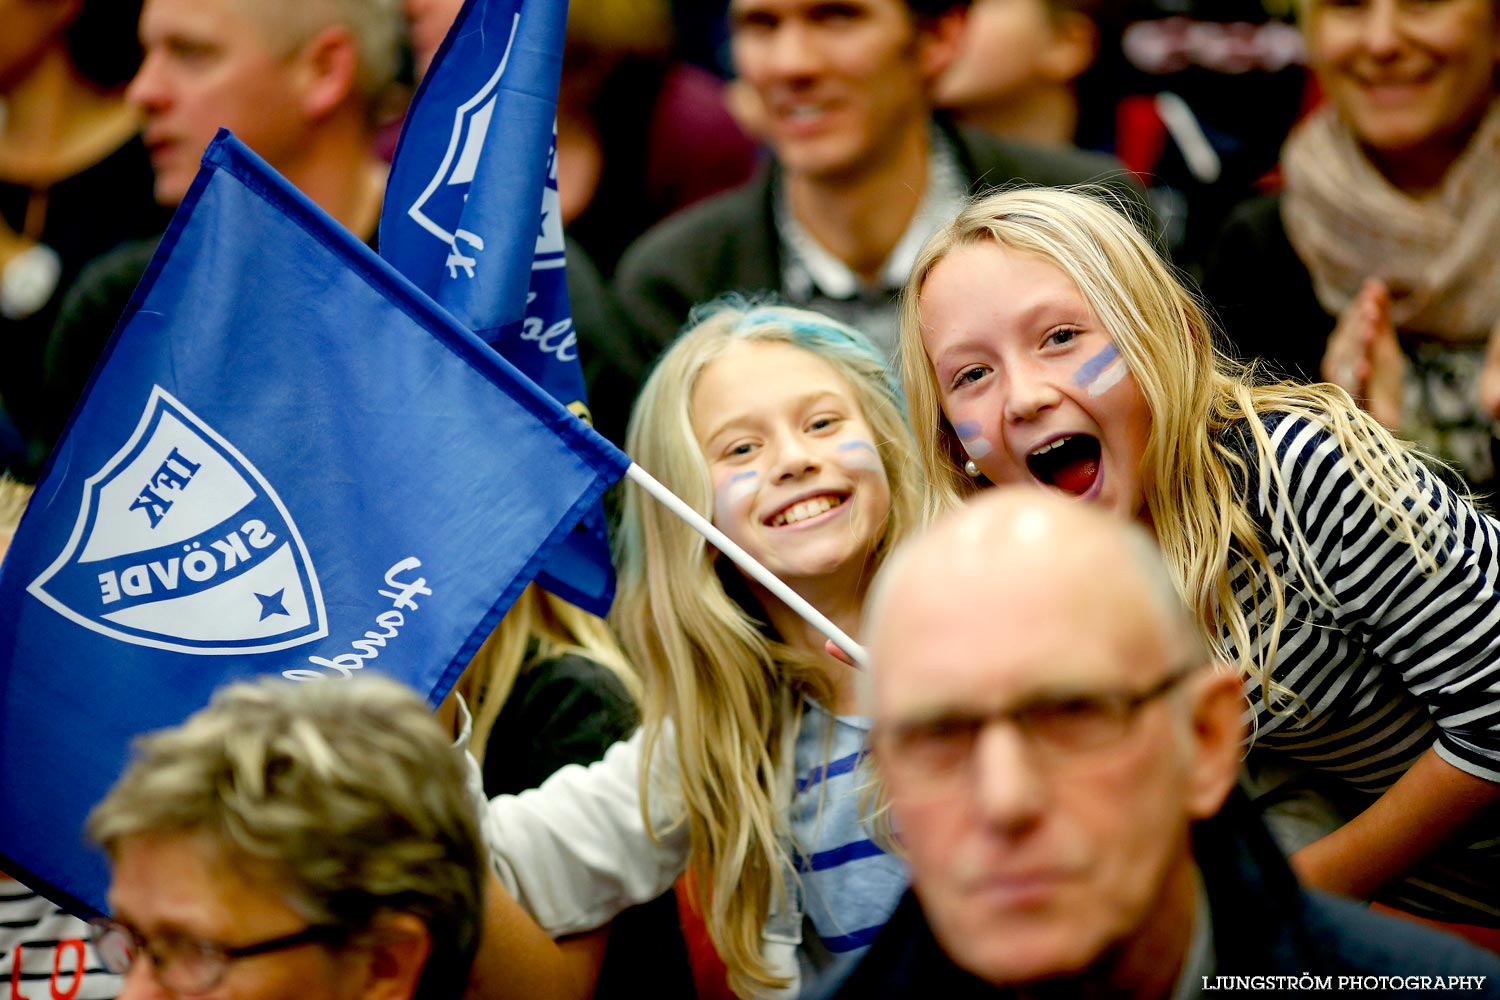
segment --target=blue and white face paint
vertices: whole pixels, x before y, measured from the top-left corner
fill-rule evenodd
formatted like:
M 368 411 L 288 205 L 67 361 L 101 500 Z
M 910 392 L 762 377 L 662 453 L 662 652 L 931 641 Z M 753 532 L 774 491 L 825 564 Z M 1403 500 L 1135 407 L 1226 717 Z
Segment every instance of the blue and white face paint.
M 1092 397 L 1098 397 L 1109 391 L 1121 382 L 1129 371 L 1115 344 L 1110 343 L 1079 367 L 1073 378 L 1074 384 L 1084 389 Z
M 748 508 L 751 500 L 759 490 L 761 486 L 759 473 L 753 470 L 740 472 L 722 479 L 717 486 L 715 496 L 715 517 Z
M 974 420 L 964 420 L 953 426 L 961 444 L 970 458 L 977 460 L 982 459 L 994 451 L 994 445 L 983 435 L 981 423 Z
M 872 442 L 860 438 L 840 443 L 837 447 L 837 451 L 840 455 L 845 466 L 851 469 L 859 469 L 885 476 L 884 463 L 877 448 Z

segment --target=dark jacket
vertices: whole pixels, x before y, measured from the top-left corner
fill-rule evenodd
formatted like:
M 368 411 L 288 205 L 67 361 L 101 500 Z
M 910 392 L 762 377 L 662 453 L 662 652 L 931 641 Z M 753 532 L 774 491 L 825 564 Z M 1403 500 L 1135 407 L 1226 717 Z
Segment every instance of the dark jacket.
M 1341 977 L 1360 977 L 1359 996 L 1394 997 L 1434 991 L 1407 977 L 1470 976 L 1465 996 L 1500 998 L 1500 958 L 1463 940 L 1410 921 L 1378 914 L 1356 903 L 1300 888 L 1249 802 L 1237 791 L 1216 818 L 1199 824 L 1194 836 L 1194 847 L 1212 912 L 1215 965 L 1206 992 L 1212 995 L 1320 993 L 1304 976 L 1339 991 Z M 909 891 L 863 961 L 837 995 L 838 1000 L 878 1000 L 882 998 L 935 997 L 956 1000 L 1003 997 L 1010 995 L 957 968 L 939 948 L 914 897 Z M 1278 984 L 1272 977 L 1297 977 L 1297 985 Z
M 1282 223 L 1280 195 L 1259 197 L 1243 203 L 1232 212 L 1205 264 L 1202 291 L 1226 332 L 1230 353 L 1244 359 L 1262 359 L 1275 373 L 1303 381 L 1321 381 L 1320 365 L 1329 338 L 1338 322 L 1318 302 L 1309 271 L 1295 253 Z
M 0 316 L 0 344 L 5 352 L 0 360 L 0 426 L 6 426 L 6 412 L 36 451 L 24 459 L 18 457 L 10 471 L 30 481 L 38 472 L 46 450 L 42 442 L 45 411 L 50 402 L 42 378 L 48 334 L 68 291 L 88 263 L 121 243 L 160 232 L 172 212 L 156 204 L 153 195 L 153 175 L 148 152 L 138 135 L 81 171 L 50 184 L 0 180 L 0 232 L 7 228 L 27 235 L 57 253 L 61 270 L 53 293 L 33 314 L 13 319 Z M 28 229 L 28 217 L 40 209 L 39 229 Z M 0 453 L 0 470 L 4 470 L 4 455 Z

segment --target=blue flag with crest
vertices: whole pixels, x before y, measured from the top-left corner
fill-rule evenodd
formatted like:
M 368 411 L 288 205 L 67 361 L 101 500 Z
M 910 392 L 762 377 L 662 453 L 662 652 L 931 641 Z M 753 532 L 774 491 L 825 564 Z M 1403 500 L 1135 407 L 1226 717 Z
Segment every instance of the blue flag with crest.
M 563 229 L 557 187 L 555 112 L 567 11 L 567 0 L 466 0 L 412 101 L 392 166 L 380 226 L 380 254 L 544 389 L 581 417 L 588 412 L 567 292 Z M 607 612 L 615 589 L 602 504 L 589 512 L 543 568 L 537 582 L 557 595 L 601 615 Z
M 545 394 L 229 135 L 219 133 L 52 457 L 0 571 L 0 861 L 63 899 L 102 909 L 106 875 L 101 856 L 85 847 L 81 830 L 85 814 L 118 776 L 134 735 L 182 721 L 226 681 L 270 672 L 309 682 L 377 670 L 399 678 L 437 702 L 550 552 L 628 466 L 628 459 Z

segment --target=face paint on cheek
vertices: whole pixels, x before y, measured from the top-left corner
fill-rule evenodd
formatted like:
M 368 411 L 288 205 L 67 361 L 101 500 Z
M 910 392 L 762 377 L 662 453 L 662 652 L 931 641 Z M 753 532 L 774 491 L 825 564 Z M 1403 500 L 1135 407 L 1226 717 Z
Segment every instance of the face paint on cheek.
M 1074 384 L 1084 388 L 1091 397 L 1097 397 L 1108 391 L 1121 382 L 1127 373 L 1127 367 L 1116 346 L 1111 343 L 1079 367 L 1073 378 Z
M 869 441 L 858 439 L 842 443 L 837 448 L 845 465 L 849 468 L 884 474 L 884 465 L 877 448 Z
M 960 422 L 953 427 L 961 443 L 969 457 L 975 459 L 981 459 L 988 455 L 994 450 L 994 446 L 982 435 L 982 427 L 978 421 L 969 420 Z
M 730 512 L 746 504 L 749 500 L 760 488 L 759 474 L 754 471 L 745 471 L 731 476 L 720 482 L 716 491 L 715 502 L 717 519 L 717 512 Z

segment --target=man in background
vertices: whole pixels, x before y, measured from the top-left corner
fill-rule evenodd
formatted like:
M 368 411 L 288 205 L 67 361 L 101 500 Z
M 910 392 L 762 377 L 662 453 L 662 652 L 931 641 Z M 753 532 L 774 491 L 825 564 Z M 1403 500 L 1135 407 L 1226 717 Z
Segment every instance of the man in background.
M 143 135 L 155 175 L 155 196 L 162 205 L 175 206 L 186 196 L 203 151 L 221 126 L 229 129 L 318 205 L 365 242 L 375 240 L 388 166 L 373 151 L 381 110 L 398 72 L 404 26 L 400 0 L 146 0 L 139 25 L 145 61 L 125 92 L 127 100 L 138 108 L 146 124 Z M 78 401 L 105 344 L 156 248 L 155 239 L 124 245 L 86 268 L 65 300 L 47 347 L 45 436 L 49 449 Z
M 826 312 L 862 330 L 886 350 L 894 354 L 897 326 L 894 298 L 926 236 L 958 211 L 966 195 L 978 187 L 1019 183 L 1055 185 L 1111 178 L 1134 198 L 1140 189 L 1120 176 L 1119 164 L 1105 156 L 1064 149 L 1043 149 L 1000 140 L 933 118 L 930 89 L 956 50 L 964 25 L 964 0 L 732 0 L 729 12 L 731 43 L 744 117 L 773 153 L 774 162 L 751 181 L 672 216 L 647 232 L 626 252 L 616 273 L 615 287 L 621 308 L 647 360 L 672 341 L 693 305 L 726 292 L 775 292 L 786 301 Z

